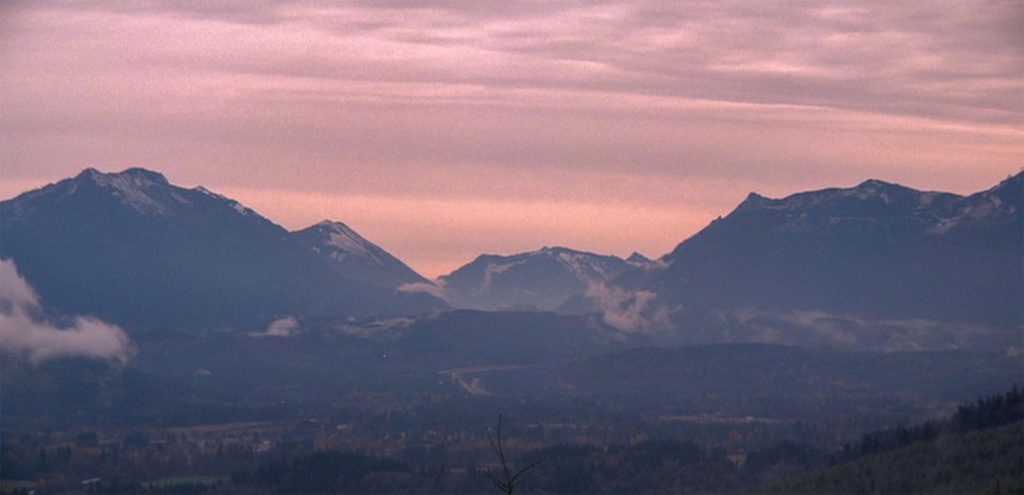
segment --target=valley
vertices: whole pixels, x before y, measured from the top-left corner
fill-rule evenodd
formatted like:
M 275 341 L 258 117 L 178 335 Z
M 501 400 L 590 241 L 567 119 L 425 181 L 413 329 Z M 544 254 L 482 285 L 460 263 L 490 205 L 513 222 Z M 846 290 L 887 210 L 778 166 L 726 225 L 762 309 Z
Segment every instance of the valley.
M 1017 175 L 989 190 L 965 197 L 927 194 L 877 182 L 771 200 L 754 196 L 664 257 L 619 259 L 556 247 L 509 257 L 482 256 L 454 275 L 430 282 L 340 222 L 325 222 L 291 234 L 234 201 L 207 190 L 178 188 L 153 172 L 133 169 L 110 175 L 92 171 L 0 204 L 6 299 L 1 380 L 5 491 L 138 491 L 249 492 L 270 486 L 296 490 L 314 478 L 272 474 L 311 469 L 356 469 L 350 490 L 406 491 L 425 486 L 441 491 L 475 492 L 486 488 L 487 473 L 500 468 L 488 442 L 498 416 L 507 417 L 506 446 L 515 463 L 539 456 L 555 466 L 577 459 L 648 466 L 626 478 L 571 477 L 538 467 L 538 484 L 608 490 L 676 486 L 726 492 L 777 482 L 785 487 L 827 465 L 829 456 L 869 433 L 951 417 L 961 405 L 1021 384 L 1020 295 L 1021 205 L 1024 175 Z M 780 451 L 804 460 L 777 458 L 771 476 L 747 474 L 743 463 Z M 866 266 L 848 248 L 877 252 Z M 684 474 L 675 484 L 656 465 Z M 74 218 L 76 232 L 53 224 Z M 75 242 L 47 247 L 55 235 Z M 975 216 L 979 203 L 999 207 Z M 650 475 L 661 481 L 635 485 Z M 599 485 L 574 484 L 600 478 Z

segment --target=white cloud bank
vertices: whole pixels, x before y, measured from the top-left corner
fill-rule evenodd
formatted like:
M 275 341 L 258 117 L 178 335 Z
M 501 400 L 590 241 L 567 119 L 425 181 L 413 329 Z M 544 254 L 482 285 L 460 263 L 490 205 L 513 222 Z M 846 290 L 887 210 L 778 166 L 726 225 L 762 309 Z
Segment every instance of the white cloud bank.
M 296 318 L 292 316 L 288 316 L 271 322 L 263 332 L 249 334 L 254 337 L 290 337 L 298 331 L 300 326 Z
M 407 283 L 402 285 L 397 288 L 398 292 L 409 293 L 425 293 L 448 302 L 450 302 L 443 288 L 443 284 L 436 285 L 429 283 L 417 282 L 415 283 Z
M 585 296 L 596 303 L 600 309 L 604 323 L 624 332 L 631 332 L 650 331 L 671 328 L 671 323 L 667 306 L 655 304 L 657 296 L 654 292 L 646 291 L 627 291 L 621 288 L 600 283 L 593 283 L 588 286 Z
M 72 319 L 71 325 L 60 328 L 35 317 L 42 312 L 39 298 L 24 278 L 19 275 L 15 263 L 10 260 L 0 260 L 0 350 L 26 355 L 33 364 L 60 357 L 82 357 L 113 360 L 122 363 L 126 363 L 132 353 L 129 338 L 121 328 L 94 318 L 77 316 Z

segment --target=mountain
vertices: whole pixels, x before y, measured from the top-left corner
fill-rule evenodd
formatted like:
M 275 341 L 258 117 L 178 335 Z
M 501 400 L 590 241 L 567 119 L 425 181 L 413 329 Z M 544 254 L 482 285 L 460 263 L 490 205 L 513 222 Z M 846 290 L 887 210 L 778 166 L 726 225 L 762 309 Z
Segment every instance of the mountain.
M 635 258 L 629 263 L 621 258 L 578 251 L 562 247 L 545 247 L 539 250 L 507 256 L 485 254 L 438 280 L 452 305 L 457 307 L 487 310 L 502 309 L 520 309 L 553 310 L 572 297 L 585 293 L 591 284 L 606 282 L 632 268 L 631 263 L 640 263 Z
M 367 240 L 343 223 L 326 220 L 322 222 L 291 234 L 296 240 L 314 252 L 329 259 L 339 274 L 353 280 L 368 284 L 397 289 L 400 285 L 416 283 L 431 284 L 428 280 L 418 274 L 401 261 L 373 243 Z
M 625 261 L 630 264 L 639 267 L 643 267 L 649 265 L 653 261 L 642 254 L 638 252 L 633 252 Z
M 57 314 L 95 315 L 137 332 L 162 328 L 189 330 L 261 328 L 272 320 L 287 315 L 343 318 L 371 314 L 419 313 L 446 307 L 442 301 L 422 294 L 403 294 L 344 276 L 342 269 L 294 238 L 292 234 L 237 202 L 200 187 L 188 189 L 172 185 L 159 173 L 135 167 L 116 174 L 88 169 L 76 176 L 0 203 L 0 257 L 13 259 L 21 273 L 37 291 L 45 305 Z
M 753 193 L 726 217 L 716 220 L 661 259 L 666 268 L 648 273 L 631 273 L 616 282 L 626 288 L 653 291 L 660 302 L 688 313 L 710 312 L 742 319 L 765 314 L 816 315 L 822 322 L 836 316 L 866 327 L 902 321 L 922 332 L 935 322 L 956 323 L 968 328 L 973 324 L 1018 328 L 1024 321 L 1024 173 L 1019 173 L 990 189 L 966 196 L 936 192 L 925 192 L 871 179 L 851 188 L 835 188 L 792 195 L 782 199 L 769 199 Z

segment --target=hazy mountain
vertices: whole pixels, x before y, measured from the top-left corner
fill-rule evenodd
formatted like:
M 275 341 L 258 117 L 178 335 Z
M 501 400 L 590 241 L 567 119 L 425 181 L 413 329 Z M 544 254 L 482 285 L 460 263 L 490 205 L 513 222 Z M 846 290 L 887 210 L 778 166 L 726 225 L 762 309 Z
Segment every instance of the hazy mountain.
M 291 236 L 315 252 L 329 259 L 340 274 L 350 279 L 369 284 L 392 288 L 411 283 L 431 283 L 401 261 L 375 244 L 367 240 L 343 223 L 326 220 L 302 230 L 293 232 Z
M 624 260 L 628 263 L 639 268 L 646 267 L 655 262 L 642 254 L 638 252 L 633 252 L 629 257 Z
M 629 332 L 673 327 L 693 342 L 748 340 L 895 349 L 962 347 L 992 326 L 1017 329 L 1024 319 L 1024 229 L 1022 219 L 1024 175 L 1019 174 L 992 188 L 969 196 L 919 191 L 878 181 L 769 199 L 756 194 L 660 259 L 654 261 L 636 253 L 627 260 L 557 247 L 508 256 L 484 255 L 438 280 L 454 307 L 481 309 L 582 309 L 588 297 L 605 316 L 601 322 Z M 343 319 L 352 316 L 412 314 L 446 307 L 443 302 L 422 293 L 399 293 L 396 286 L 427 282 L 400 261 L 339 222 L 324 222 L 292 234 L 232 200 L 201 188 L 187 189 L 169 184 L 162 175 L 138 168 L 108 175 L 89 168 L 77 176 L 0 203 L 0 256 L 12 259 L 48 308 L 59 314 L 95 315 L 134 329 L 256 329 L 280 317 Z M 800 327 L 803 334 L 788 340 L 777 331 Z
M 606 282 L 632 268 L 631 263 L 641 263 L 637 258 L 631 258 L 630 264 L 618 257 L 578 251 L 562 247 L 545 247 L 539 250 L 507 256 L 493 255 L 481 255 L 470 263 L 438 279 L 451 303 L 457 307 L 489 310 L 498 309 L 529 309 L 552 310 L 557 308 L 568 299 L 585 293 L 590 284 Z
M 0 203 L 0 257 L 11 258 L 47 306 L 59 313 L 91 314 L 125 326 L 130 331 L 159 328 L 251 330 L 283 315 L 334 316 L 425 312 L 445 306 L 440 300 L 421 294 L 402 294 L 342 276 L 344 271 L 294 238 L 290 233 L 237 202 L 202 188 L 188 189 L 172 185 L 159 173 L 136 168 L 109 174 L 89 169 L 76 176 Z
M 807 310 L 884 320 L 900 319 L 924 324 L 931 320 L 1018 326 L 1024 319 L 1024 224 L 1022 217 L 1024 174 L 1017 174 L 988 190 L 967 196 L 923 191 L 873 180 L 845 189 L 835 188 L 797 194 L 781 199 L 769 199 L 753 193 L 730 214 L 715 221 L 662 258 L 667 269 L 623 276 L 617 283 L 629 288 L 654 291 L 660 302 L 687 311 L 742 309 L 747 312 Z

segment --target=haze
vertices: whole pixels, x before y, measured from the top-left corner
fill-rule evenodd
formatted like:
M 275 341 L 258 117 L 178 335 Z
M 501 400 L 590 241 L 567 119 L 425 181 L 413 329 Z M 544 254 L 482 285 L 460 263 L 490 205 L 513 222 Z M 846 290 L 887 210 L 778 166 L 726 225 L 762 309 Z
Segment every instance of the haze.
M 454 2 L 285 3 L 229 2 L 0 3 L 0 196 L 6 198 L 93 166 L 109 172 L 139 165 L 161 171 L 174 183 L 205 186 L 237 199 L 288 228 L 297 229 L 326 218 L 344 221 L 430 278 L 445 273 L 483 252 L 509 253 L 556 244 L 624 256 L 635 250 L 658 257 L 754 191 L 771 196 L 876 178 L 920 188 L 970 192 L 988 187 L 1021 168 L 1024 100 L 1024 4 L 1019 2 L 843 3 L 622 2 L 485 4 Z

